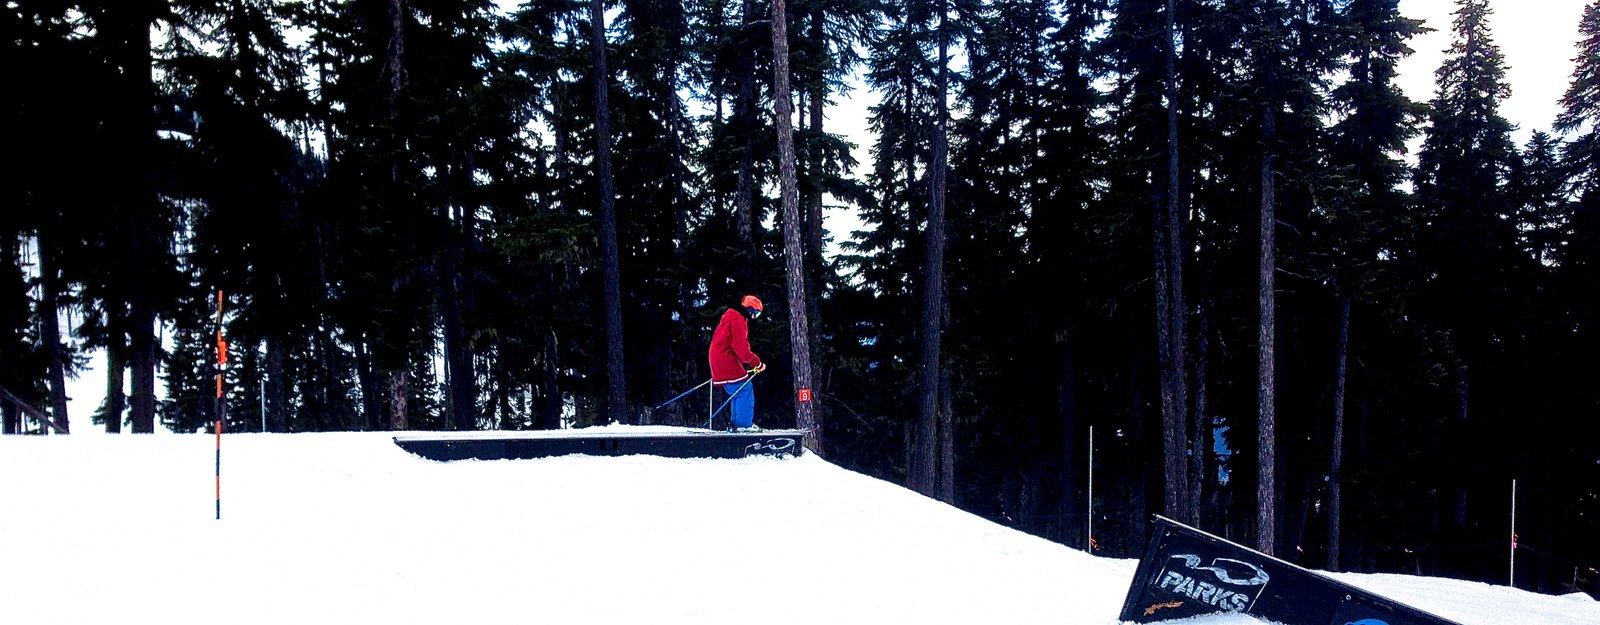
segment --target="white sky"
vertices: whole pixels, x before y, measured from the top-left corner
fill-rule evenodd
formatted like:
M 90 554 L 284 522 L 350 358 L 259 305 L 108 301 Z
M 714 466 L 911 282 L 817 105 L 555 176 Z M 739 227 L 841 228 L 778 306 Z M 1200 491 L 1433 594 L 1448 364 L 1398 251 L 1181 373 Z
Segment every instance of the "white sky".
M 1501 114 L 1519 128 L 1513 135 L 1520 148 L 1535 130 L 1548 131 L 1559 110 L 1559 101 L 1567 89 L 1577 53 L 1578 26 L 1587 2 L 1583 0 L 1490 0 L 1492 34 L 1508 65 L 1507 77 L 1512 89 L 1512 96 L 1501 104 Z M 1436 31 L 1412 39 L 1410 44 L 1415 53 L 1400 65 L 1399 84 L 1411 99 L 1422 102 L 1431 100 L 1434 93 L 1433 72 L 1437 69 L 1453 39 L 1452 24 L 1456 0 L 1401 0 L 1401 14 L 1422 20 Z
M 229 434 L 221 442 L 221 521 L 217 520 L 214 436 L 0 436 L 0 559 L 0 624 L 164 623 L 173 625 L 406 624 L 504 623 L 713 625 L 942 624 L 1113 625 L 1134 574 L 1135 560 L 1095 557 L 1006 527 L 812 456 L 726 460 L 572 456 L 537 460 L 433 462 L 406 454 L 385 433 Z M 1600 603 L 1585 595 L 1548 596 L 1497 585 L 1413 576 L 1337 574 L 1339 580 L 1467 625 L 1592 625 L 1600 622 Z M 1190 620 L 1191 625 L 1261 625 L 1248 616 L 1228 615 Z

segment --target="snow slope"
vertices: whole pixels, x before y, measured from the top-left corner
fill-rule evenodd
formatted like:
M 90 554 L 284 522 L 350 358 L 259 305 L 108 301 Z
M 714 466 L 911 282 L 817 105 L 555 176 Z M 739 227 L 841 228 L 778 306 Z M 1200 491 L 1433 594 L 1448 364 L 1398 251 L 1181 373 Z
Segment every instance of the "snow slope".
M 215 520 L 214 437 L 206 435 L 0 437 L 0 623 L 697 623 L 990 623 L 1113 625 L 1136 563 L 1091 556 L 1003 527 L 879 480 L 852 473 L 813 456 L 735 460 L 676 460 L 641 456 L 437 463 L 406 454 L 384 432 L 281 435 L 240 434 L 223 437 L 222 521 Z M 1460 581 L 1389 575 L 1340 575 L 1340 579 L 1470 625 L 1594 625 L 1600 622 L 1600 604 L 1583 596 L 1555 597 Z M 1247 616 L 1200 618 L 1207 625 L 1254 624 Z

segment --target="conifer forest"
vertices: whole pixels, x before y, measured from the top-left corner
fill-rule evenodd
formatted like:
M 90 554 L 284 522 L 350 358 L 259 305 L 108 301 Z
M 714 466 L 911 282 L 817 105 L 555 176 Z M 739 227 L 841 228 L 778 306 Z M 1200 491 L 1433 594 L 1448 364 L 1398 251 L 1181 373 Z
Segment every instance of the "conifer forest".
M 1486 0 L 1457 0 L 1453 23 L 1423 25 L 1386 0 L 9 0 L 2 13 L 5 165 L 0 176 L 0 384 L 4 434 L 67 433 L 69 382 L 91 365 L 105 372 L 105 402 L 73 424 L 119 434 L 228 431 L 521 430 L 612 424 L 707 426 L 707 393 L 656 406 L 707 379 L 707 343 L 721 313 L 753 293 L 767 304 L 749 339 L 769 368 L 754 381 L 758 426 L 814 428 L 807 446 L 830 462 L 906 486 L 996 522 L 1104 556 L 1138 557 L 1151 514 L 1162 514 L 1313 569 L 1440 575 L 1505 584 L 1513 551 L 1516 587 L 1554 593 L 1600 590 L 1600 0 L 1584 10 L 1569 81 L 1555 124 L 1520 143 L 1499 107 L 1510 91 Z M 1394 82 L 1410 39 L 1429 27 L 1452 33 L 1432 101 L 1410 101 Z M 843 135 L 838 124 L 852 98 L 870 98 L 864 137 Z M 218 337 L 229 345 L 218 402 Z

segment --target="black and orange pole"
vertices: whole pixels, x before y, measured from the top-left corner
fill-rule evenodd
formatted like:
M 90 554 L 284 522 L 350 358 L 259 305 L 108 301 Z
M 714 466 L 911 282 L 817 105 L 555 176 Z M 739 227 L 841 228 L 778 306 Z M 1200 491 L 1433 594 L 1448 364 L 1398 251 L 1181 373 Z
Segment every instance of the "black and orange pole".
M 222 326 L 223 310 L 223 292 L 219 290 L 217 296 L 216 331 L 216 348 L 217 354 L 215 382 L 216 390 L 214 407 L 216 416 L 215 426 L 216 450 L 216 519 L 220 521 L 221 501 L 220 469 L 221 445 L 224 419 L 223 414 L 224 407 L 223 390 L 223 374 L 227 361 L 227 344 L 223 336 Z

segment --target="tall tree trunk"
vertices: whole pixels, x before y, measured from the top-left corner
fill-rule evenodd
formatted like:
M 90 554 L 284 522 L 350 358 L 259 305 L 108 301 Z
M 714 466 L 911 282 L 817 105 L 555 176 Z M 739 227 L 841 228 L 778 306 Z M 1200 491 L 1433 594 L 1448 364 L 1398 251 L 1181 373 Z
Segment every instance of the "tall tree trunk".
M 940 387 L 938 431 L 938 448 L 939 452 L 938 463 L 937 495 L 940 500 L 950 504 L 955 504 L 955 486 L 954 482 L 955 468 L 953 396 L 951 372 L 944 368 L 941 372 Z
M 1084 424 L 1079 422 L 1076 382 L 1077 374 L 1075 342 L 1070 330 L 1062 331 L 1060 340 L 1062 373 L 1057 384 L 1057 409 L 1061 419 L 1063 438 L 1062 490 L 1064 494 L 1060 508 L 1062 519 L 1075 519 L 1083 516 L 1076 512 L 1086 492 L 1086 473 L 1078 459 L 1085 458 L 1087 434 Z M 1064 315 L 1060 328 L 1073 328 L 1071 320 Z M 1075 544 L 1077 535 L 1075 530 L 1069 530 L 1069 544 Z M 1086 551 L 1090 548 L 1086 542 L 1081 545 Z M 1088 512 L 1085 506 L 1084 515 Z
M 462 302 L 465 290 L 461 278 L 462 247 L 468 230 L 454 214 L 452 191 L 447 180 L 444 202 L 439 214 L 445 227 L 441 228 L 438 252 L 440 261 L 436 276 L 444 336 L 444 346 L 447 365 L 448 413 L 446 428 L 452 430 L 476 430 L 476 387 L 471 355 L 467 349 L 464 325 L 462 319 Z
M 125 380 L 125 365 L 121 347 L 114 338 L 113 344 L 106 347 L 106 374 L 107 388 L 103 411 L 107 433 L 120 433 L 122 428 L 127 398 L 124 392 Z
M 391 29 L 386 59 L 386 66 L 389 90 L 387 120 L 392 124 L 398 116 L 405 76 L 404 67 L 404 31 L 406 9 L 404 0 L 390 0 L 387 6 Z
M 292 422 L 288 413 L 290 387 L 286 367 L 290 354 L 290 350 L 286 340 L 281 336 L 272 336 L 267 339 L 266 388 L 268 399 L 268 411 L 272 418 L 269 422 L 269 431 L 284 432 L 294 431 Z
M 757 241 L 754 235 L 756 223 L 754 203 L 755 191 L 754 169 L 755 129 L 757 125 L 756 102 L 758 96 L 754 50 L 740 51 L 738 95 L 735 104 L 736 121 L 734 127 L 742 144 L 740 153 L 735 200 L 735 223 L 740 241 L 745 245 L 746 261 L 740 269 L 745 290 L 750 290 L 756 282 L 755 266 Z M 758 23 L 755 0 L 743 0 L 741 16 L 742 20 L 738 40 L 744 42 L 749 31 Z
M 152 433 L 155 425 L 155 374 L 160 346 L 155 338 L 156 320 L 153 277 L 160 265 L 155 259 L 165 252 L 157 240 L 160 228 L 157 208 L 159 201 L 155 191 L 150 163 L 156 149 L 155 90 L 153 75 L 154 57 L 150 33 L 164 4 L 145 1 L 118 4 L 116 11 L 107 13 L 102 26 L 118 50 L 116 61 L 121 77 L 120 118 L 115 131 L 117 139 L 127 151 L 121 196 L 129 245 L 127 249 L 129 360 L 131 380 L 130 422 L 134 433 Z
M 381 430 L 380 419 L 382 410 L 379 395 L 377 375 L 367 349 L 366 339 L 363 335 L 352 342 L 352 346 L 355 352 L 357 382 L 361 395 L 363 418 L 366 430 L 377 431 Z
M 544 351 L 542 360 L 544 377 L 540 388 L 543 401 L 539 416 L 538 429 L 560 429 L 563 401 L 560 386 L 560 358 L 559 341 L 553 329 L 545 334 Z
M 1275 554 L 1278 523 L 1276 511 L 1275 356 L 1275 213 L 1274 172 L 1275 111 L 1269 106 L 1264 108 L 1263 151 L 1260 172 L 1261 195 L 1260 212 L 1258 375 L 1258 416 L 1257 550 L 1270 555 Z
M 829 288 L 828 272 L 825 256 L 823 190 L 821 182 L 824 164 L 824 117 L 827 86 L 820 76 L 812 87 L 809 114 L 809 126 L 811 138 L 811 161 L 808 166 L 813 182 L 813 191 L 807 203 L 806 258 L 810 269 L 807 275 L 815 289 L 813 295 L 806 300 L 811 321 L 809 341 L 814 368 L 824 380 L 827 363 L 822 361 L 824 354 L 821 335 L 822 319 L 820 302 Z M 823 42 L 825 37 L 825 16 L 822 2 L 813 2 L 809 37 L 814 42 Z M 825 448 L 822 428 L 813 431 L 813 444 L 818 449 Z
M 605 422 L 632 422 L 633 418 L 627 415 L 626 381 L 620 296 L 620 266 L 617 236 L 617 219 L 612 175 L 609 97 L 609 73 L 607 69 L 606 46 L 605 4 L 603 0 L 590 0 L 590 21 L 594 76 L 596 155 L 603 278 L 603 300 L 606 341 L 607 390 L 602 417 Z
M 495 384 L 494 405 L 496 409 L 496 417 L 491 427 L 501 430 L 526 428 L 526 421 L 514 412 L 511 396 L 522 387 L 513 384 L 507 364 L 503 338 L 497 337 L 495 341 L 495 357 L 492 370 Z M 513 415 L 518 417 L 514 422 Z
M 691 208 L 686 188 L 690 182 L 683 138 L 686 128 L 682 103 L 675 88 L 678 66 L 674 61 L 667 74 L 673 80 L 664 96 L 670 104 L 669 145 L 672 166 L 674 237 L 672 241 L 675 267 L 686 267 L 688 254 L 685 242 L 689 240 Z M 676 293 L 664 322 L 667 326 L 666 353 L 658 374 L 659 388 L 672 388 L 672 363 L 677 362 L 676 350 L 685 333 L 683 320 L 687 319 L 692 308 L 688 279 L 680 277 L 674 280 Z M 654 416 L 654 411 L 645 412 L 646 420 Z M 691 367 L 687 373 L 696 375 Z
M 154 333 L 156 320 L 149 296 L 143 292 L 141 284 L 135 290 L 131 309 L 132 317 L 131 357 L 130 361 L 131 385 L 130 421 L 133 433 L 153 433 L 155 424 L 155 372 L 158 346 Z
M 1182 266 L 1185 253 L 1182 243 L 1183 217 L 1179 210 L 1178 148 L 1174 0 L 1166 0 L 1165 77 L 1167 132 L 1164 202 L 1156 207 L 1155 238 L 1158 344 L 1160 374 L 1164 480 L 1164 512 L 1173 519 L 1190 519 L 1187 447 L 1186 330 L 1182 278 Z
M 807 313 L 807 295 L 804 272 L 804 245 L 800 229 L 791 97 L 787 32 L 787 12 L 784 0 L 774 0 L 772 7 L 772 42 L 774 54 L 774 122 L 778 142 L 782 221 L 785 251 L 788 312 L 790 319 L 791 361 L 793 372 L 795 419 L 797 427 L 809 431 L 805 441 L 807 449 L 821 455 L 816 436 L 817 430 L 813 402 L 800 400 L 799 391 L 811 392 L 812 380 L 809 341 L 810 334 Z
M 811 139 L 807 165 L 814 187 L 806 201 L 806 238 L 808 259 L 812 266 L 812 276 L 820 277 L 824 269 L 824 221 L 823 202 L 824 190 L 821 183 L 824 164 L 824 135 L 826 84 L 820 77 L 810 88 L 809 127 Z M 823 3 L 814 1 L 810 18 L 809 38 L 816 43 L 823 42 L 825 36 Z M 819 294 L 823 285 L 819 284 Z
M 1150 405 L 1147 394 L 1147 336 L 1132 336 L 1132 355 L 1130 366 L 1127 420 L 1124 425 L 1130 453 L 1128 458 L 1119 459 L 1121 470 L 1112 472 L 1114 478 L 1119 478 L 1124 490 L 1123 500 L 1127 502 L 1127 509 L 1133 511 L 1132 528 L 1116 540 L 1129 550 L 1136 549 L 1133 545 L 1147 534 L 1147 515 L 1142 512 L 1149 510 L 1148 485 L 1156 479 L 1156 472 L 1150 459 L 1155 458 L 1156 451 L 1149 442 L 1148 425 L 1152 418 L 1148 411 Z M 1105 528 L 1101 533 L 1115 536 L 1113 528 Z
M 409 393 L 409 371 L 403 368 L 389 371 L 389 399 L 390 415 L 389 428 L 393 431 L 403 431 L 409 429 L 408 397 Z
M 337 385 L 338 376 L 337 372 L 348 371 L 350 364 L 345 354 L 336 344 L 332 337 L 326 333 L 318 333 L 313 343 L 318 354 L 319 370 L 314 384 L 319 402 L 328 415 L 329 422 L 338 424 L 338 427 L 346 428 L 350 431 L 360 431 L 362 426 L 356 414 L 344 397 Z
M 927 222 L 923 291 L 924 300 L 920 328 L 919 408 L 915 433 L 913 463 L 909 470 L 908 487 L 930 497 L 938 497 L 936 472 L 939 394 L 942 367 L 941 358 L 942 320 L 944 310 L 945 194 L 946 187 L 947 149 L 948 40 L 945 30 L 948 9 L 946 3 L 941 0 L 938 39 L 939 57 L 938 82 L 934 96 L 936 117 L 929 168 L 929 204 Z
M 68 402 L 65 379 L 65 363 L 67 356 L 61 344 L 61 332 L 59 316 L 62 287 L 59 260 L 59 250 L 55 246 L 55 238 L 49 234 L 41 232 L 38 238 L 41 297 L 37 310 L 41 325 L 41 335 L 40 339 L 47 368 L 46 372 L 51 393 L 51 407 L 53 417 L 60 425 L 69 427 Z
M 1331 453 L 1329 483 L 1329 513 L 1327 571 L 1339 571 L 1341 550 L 1343 460 L 1345 420 L 1345 407 L 1351 302 L 1348 296 L 1342 294 L 1338 297 L 1339 315 L 1333 405 L 1333 423 L 1331 439 Z
M 1191 519 L 1193 525 L 1201 527 L 1208 512 L 1212 507 L 1206 497 L 1206 488 L 1212 474 L 1209 461 L 1214 443 L 1213 438 L 1213 427 L 1209 413 L 1208 381 L 1209 375 L 1209 322 L 1204 312 L 1204 295 L 1202 295 L 1202 310 L 1198 319 L 1195 366 L 1194 403 L 1190 420 L 1191 454 L 1189 468 Z M 1209 279 L 1201 279 L 1205 287 L 1209 286 Z M 1209 288 L 1204 288 L 1202 293 L 1209 292 Z
M 405 17 L 407 11 L 404 0 L 390 0 L 387 6 L 391 29 L 385 67 L 388 84 L 386 122 L 389 145 L 388 192 L 397 195 L 401 193 L 400 177 L 399 138 L 395 135 L 405 83 Z M 408 430 L 410 425 L 408 406 L 409 378 L 404 347 L 396 354 L 380 354 L 380 361 L 393 368 L 387 369 L 389 402 L 388 406 L 389 428 L 393 431 Z M 400 301 L 400 282 L 396 280 L 390 290 L 391 301 Z

